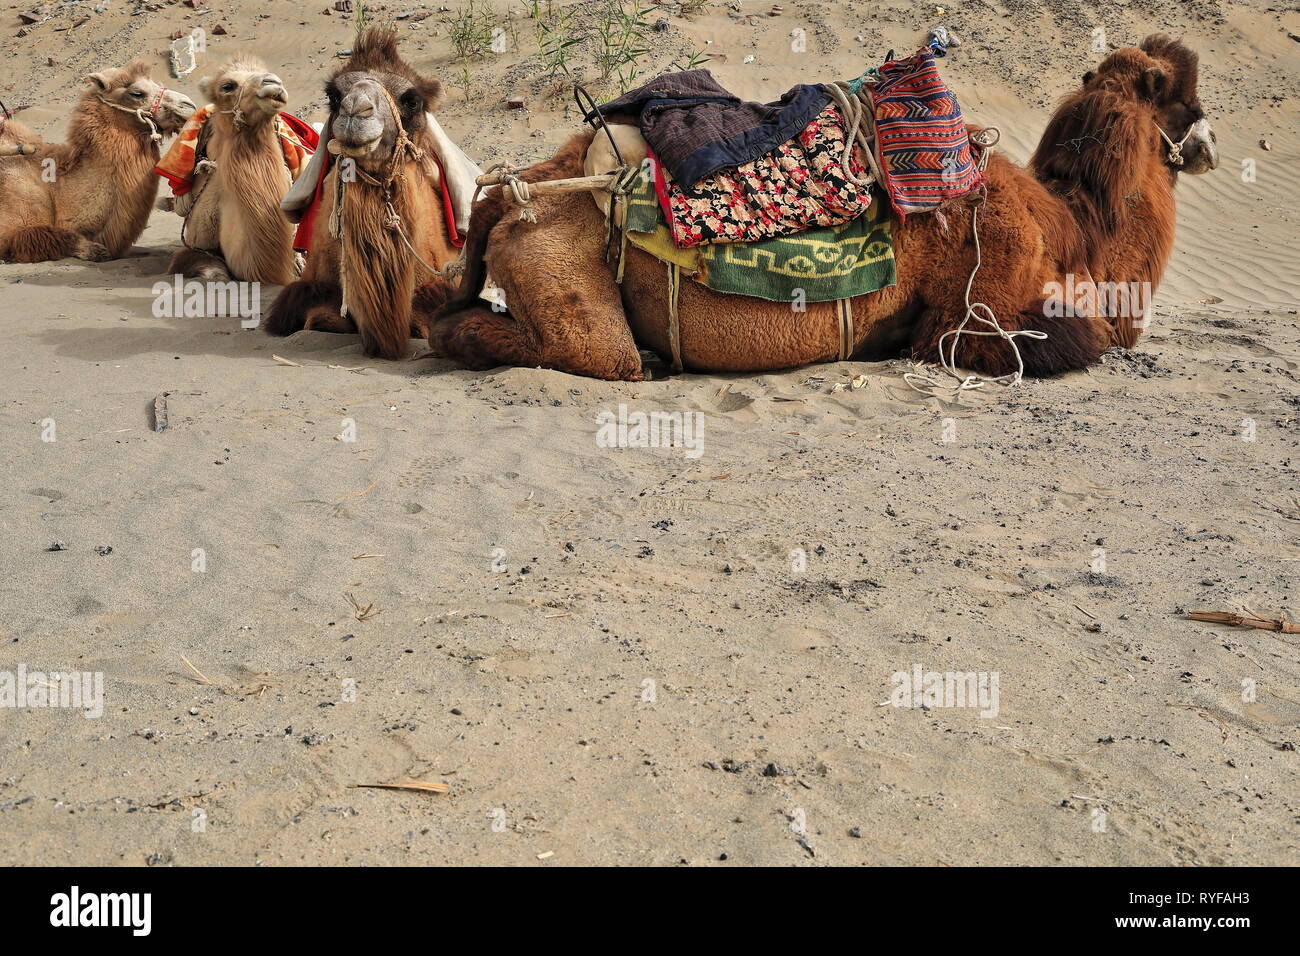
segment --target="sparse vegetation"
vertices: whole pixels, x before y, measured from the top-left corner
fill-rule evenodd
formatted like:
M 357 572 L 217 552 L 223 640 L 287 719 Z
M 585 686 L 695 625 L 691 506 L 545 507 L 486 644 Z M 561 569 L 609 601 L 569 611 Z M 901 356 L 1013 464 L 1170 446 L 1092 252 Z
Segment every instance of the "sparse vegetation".
M 652 11 L 651 7 L 642 5 L 640 0 L 605 0 L 598 12 L 596 62 L 602 83 L 616 77 L 621 90 L 628 90 L 639 75 L 641 62 L 650 53 L 647 36 L 651 28 L 644 20 Z
M 501 26 L 499 17 L 486 0 L 469 0 L 462 9 L 447 16 L 445 23 L 453 55 L 459 62 L 481 59 L 493 50 L 493 40 Z

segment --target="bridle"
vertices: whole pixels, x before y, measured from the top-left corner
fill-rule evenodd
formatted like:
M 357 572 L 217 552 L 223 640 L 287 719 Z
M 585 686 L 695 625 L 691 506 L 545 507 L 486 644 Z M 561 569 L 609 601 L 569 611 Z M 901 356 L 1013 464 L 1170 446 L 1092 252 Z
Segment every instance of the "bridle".
M 424 151 L 410 139 L 401 120 L 401 112 L 384 84 L 377 83 L 387 103 L 397 128 L 395 141 L 389 163 L 382 179 L 374 177 L 354 162 L 353 169 L 362 182 L 381 190 L 385 213 L 383 224 L 386 229 L 396 234 L 412 257 L 431 275 L 442 277 L 442 271 L 432 267 L 418 254 L 403 225 L 402 218 L 395 208 L 394 201 L 396 183 L 406 175 L 403 169 L 405 155 L 429 175 L 428 159 Z M 343 208 L 344 200 L 344 177 L 336 172 L 335 179 L 335 196 L 329 222 L 329 229 L 332 236 L 342 244 L 344 233 Z M 340 314 L 347 316 L 346 283 L 343 283 L 343 301 Z M 332 137 L 326 148 L 334 144 Z
M 134 109 L 111 102 L 102 96 L 98 97 L 101 102 L 110 107 L 134 115 L 141 123 L 150 129 L 150 138 L 153 143 L 160 144 L 163 136 L 154 120 L 161 105 L 163 98 L 169 89 L 161 86 L 147 114 L 143 107 Z

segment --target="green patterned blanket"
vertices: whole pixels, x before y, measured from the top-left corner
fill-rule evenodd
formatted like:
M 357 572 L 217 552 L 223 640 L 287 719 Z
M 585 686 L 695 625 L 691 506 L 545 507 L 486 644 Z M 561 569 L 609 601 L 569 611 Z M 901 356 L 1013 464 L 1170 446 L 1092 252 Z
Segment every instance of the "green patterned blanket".
M 888 204 L 873 186 L 873 201 L 867 212 L 843 226 L 814 228 L 795 235 L 748 243 L 711 244 L 683 250 L 675 247 L 655 192 L 653 181 L 644 168 L 628 198 L 627 219 L 628 241 L 666 262 L 674 262 L 697 281 L 717 291 L 785 302 L 824 302 L 871 293 L 894 284 L 896 277 Z

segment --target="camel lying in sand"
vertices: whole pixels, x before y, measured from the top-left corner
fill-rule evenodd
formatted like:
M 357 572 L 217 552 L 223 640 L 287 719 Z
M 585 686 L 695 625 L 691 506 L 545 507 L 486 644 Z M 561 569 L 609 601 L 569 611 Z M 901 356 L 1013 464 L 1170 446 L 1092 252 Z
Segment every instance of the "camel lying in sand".
M 296 149 L 297 139 L 280 115 L 288 100 L 283 82 L 254 59 L 235 59 L 221 66 L 214 76 L 204 78 L 199 85 L 209 104 L 181 135 L 181 141 L 194 134 L 198 142 L 180 144 L 198 164 L 171 207 L 185 220 L 181 234 L 186 247 L 175 253 L 167 272 L 222 281 L 233 279 L 288 284 L 296 275 L 292 225 L 281 214 L 279 204 L 295 179 L 280 137 L 290 137 L 289 150 Z M 200 116 L 203 120 L 201 130 L 194 130 Z
M 408 353 L 411 334 L 424 335 L 433 309 L 447 297 L 446 285 L 438 271 L 459 257 L 454 238 L 453 200 L 442 186 L 454 168 L 436 157 L 450 146 L 430 112 L 442 95 L 439 81 L 421 76 L 398 55 L 394 31 L 372 27 L 358 37 L 349 60 L 331 75 L 326 86 L 331 111 L 320 138 L 329 148 L 318 149 L 306 173 L 281 206 L 297 218 L 303 215 L 328 152 L 333 156 L 316 211 L 307 264 L 300 280 L 282 289 L 264 319 L 263 328 L 274 335 L 287 335 L 302 329 L 359 333 L 365 352 L 395 359 Z
M 1146 317 L 1114 316 L 1089 305 L 1065 317 L 1046 291 L 1076 274 L 1080 283 L 1159 283 L 1171 253 L 1175 220 L 1173 192 L 1179 173 L 1203 173 L 1217 166 L 1216 144 L 1197 95 L 1197 57 L 1190 49 L 1162 34 L 1108 56 L 1058 107 L 1027 170 L 995 152 L 987 167 L 987 200 L 981 207 L 979 194 L 947 205 L 939 214 L 912 215 L 894 229 L 897 285 L 850 301 L 855 319 L 849 356 L 861 359 L 888 358 L 909 347 L 919 361 L 938 361 L 943 338 L 963 322 L 969 302 L 986 302 L 1006 330 L 1039 330 L 1046 339 L 1018 338 L 1026 375 L 1048 375 L 1089 365 L 1111 344 L 1133 345 Z M 475 206 L 465 250 L 466 270 L 460 286 L 430 330 L 429 341 L 441 354 L 476 369 L 501 365 L 542 366 L 604 379 L 641 380 L 640 344 L 671 357 L 668 281 L 664 265 L 639 249 L 628 248 L 621 288 L 606 258 L 606 224 L 587 193 L 561 193 L 535 197 L 536 224 L 520 221 L 503 189 L 495 189 Z M 764 300 L 717 293 L 695 282 L 682 282 L 678 310 L 678 353 L 684 368 L 701 371 L 763 371 L 835 360 L 841 353 L 842 324 L 834 303 L 809 304 L 806 313 Z M 955 364 L 991 376 L 1016 372 L 1015 353 L 999 336 L 965 336 L 956 344 Z M 581 176 L 591 134 L 574 137 L 555 157 L 520 174 L 527 183 Z M 487 272 L 506 293 L 509 314 L 490 310 L 477 301 Z M 967 284 L 975 265 L 972 221 L 976 208 L 983 260 L 967 299 Z
M 46 261 L 71 255 L 93 261 L 121 257 L 145 228 L 159 184 L 151 169 L 158 160 L 161 135 L 177 130 L 196 109 L 188 98 L 150 80 L 148 64 L 139 61 L 120 69 L 111 69 L 85 77 L 88 87 L 73 111 L 66 144 L 41 144 L 31 156 L 0 157 L 0 259 L 22 262 Z

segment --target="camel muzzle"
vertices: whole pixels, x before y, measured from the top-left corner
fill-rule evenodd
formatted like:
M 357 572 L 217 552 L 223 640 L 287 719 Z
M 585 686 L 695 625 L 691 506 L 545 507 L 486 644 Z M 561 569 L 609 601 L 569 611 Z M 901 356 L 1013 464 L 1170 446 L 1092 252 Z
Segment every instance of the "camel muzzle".
M 268 100 L 281 106 L 287 105 L 288 99 L 287 91 L 279 77 L 272 74 L 267 74 L 262 77 L 257 93 L 258 98 Z
M 154 114 L 155 123 L 165 132 L 171 132 L 177 130 L 197 112 L 197 106 L 190 98 L 174 90 L 166 90 Z
M 1216 137 L 1207 119 L 1201 119 L 1192 126 L 1183 150 L 1185 162 L 1179 171 L 1197 176 L 1217 168 L 1219 161 Z

